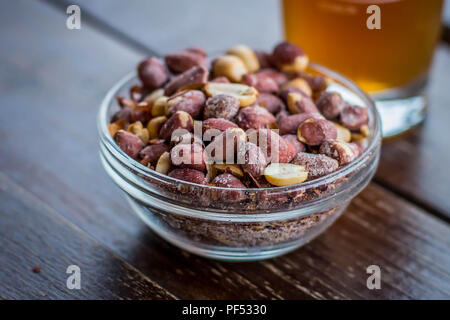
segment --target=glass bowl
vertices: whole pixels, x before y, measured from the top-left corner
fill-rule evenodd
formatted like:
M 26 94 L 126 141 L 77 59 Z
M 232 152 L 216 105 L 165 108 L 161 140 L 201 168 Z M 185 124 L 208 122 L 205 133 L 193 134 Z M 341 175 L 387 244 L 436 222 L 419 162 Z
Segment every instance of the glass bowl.
M 303 245 L 320 234 L 341 215 L 349 203 L 369 182 L 377 168 L 380 151 L 380 118 L 372 100 L 350 80 L 322 66 L 310 63 L 310 71 L 327 77 L 333 82 L 327 90 L 338 91 L 348 102 L 368 108 L 370 133 L 367 149 L 353 162 L 326 176 L 300 184 L 284 187 L 241 189 L 221 188 L 194 184 L 169 177 L 153 170 L 132 159 L 119 148 L 110 135 L 107 127 L 111 116 L 118 108 L 114 95 L 127 95 L 130 87 L 139 83 L 135 73 L 131 73 L 118 82 L 107 94 L 101 105 L 97 122 L 100 139 L 100 154 L 102 163 L 107 173 L 124 192 L 134 212 L 157 234 L 174 245 L 197 255 L 222 260 L 240 261 L 265 259 L 286 253 Z

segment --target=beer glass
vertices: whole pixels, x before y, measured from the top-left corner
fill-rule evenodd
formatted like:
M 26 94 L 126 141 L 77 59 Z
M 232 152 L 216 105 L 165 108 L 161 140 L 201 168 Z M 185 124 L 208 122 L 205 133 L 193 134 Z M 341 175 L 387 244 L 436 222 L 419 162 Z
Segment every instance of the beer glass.
M 442 0 L 282 0 L 286 38 L 302 47 L 312 60 L 335 70 L 347 76 L 372 95 L 382 118 L 383 136 L 391 136 L 406 130 L 424 119 L 427 106 L 426 85 L 434 48 L 440 36 Z

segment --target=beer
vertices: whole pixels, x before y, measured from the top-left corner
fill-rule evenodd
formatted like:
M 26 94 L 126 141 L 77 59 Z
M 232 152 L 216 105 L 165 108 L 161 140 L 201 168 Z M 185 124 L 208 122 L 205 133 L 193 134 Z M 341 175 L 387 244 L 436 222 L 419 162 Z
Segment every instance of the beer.
M 442 0 L 375 0 L 371 1 L 363 0 L 283 0 L 283 7 L 286 39 L 301 46 L 313 61 L 329 67 L 345 75 L 354 81 L 364 89 L 372 93 L 408 85 L 420 79 L 425 79 L 439 35 Z M 376 5 L 379 9 L 379 16 L 371 19 L 373 11 L 367 12 L 370 5 Z M 370 24 L 377 18 L 380 29 L 374 28 Z

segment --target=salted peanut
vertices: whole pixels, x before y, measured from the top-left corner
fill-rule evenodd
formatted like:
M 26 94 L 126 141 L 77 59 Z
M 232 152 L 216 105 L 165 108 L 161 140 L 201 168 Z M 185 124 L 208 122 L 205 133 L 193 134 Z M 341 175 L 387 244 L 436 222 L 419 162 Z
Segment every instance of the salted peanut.
M 278 128 L 280 128 L 280 123 L 289 116 L 290 116 L 290 114 L 287 110 L 283 109 L 276 114 L 276 120 Z
M 145 95 L 149 94 L 149 90 L 143 87 L 142 85 L 137 84 L 130 87 L 129 92 L 130 99 L 136 103 L 137 103 L 143 100 L 144 96 L 147 96 Z
M 116 95 L 115 97 L 121 109 L 125 107 L 129 107 L 134 108 L 136 105 L 136 101 L 133 101 L 135 100 L 125 98 L 119 95 Z
M 229 173 L 224 173 L 215 177 L 211 182 L 212 186 L 223 188 L 237 188 L 242 189 L 247 187 L 240 181 L 240 179 Z M 240 201 L 245 200 L 246 196 L 244 191 L 236 190 L 218 190 L 213 193 L 213 200 L 230 201 Z
M 148 95 L 145 97 L 143 101 L 147 102 L 150 107 L 152 107 L 155 101 L 159 98 L 163 96 L 164 96 L 164 89 L 162 88 L 160 88 L 153 91 Z
M 301 142 L 300 142 L 295 134 L 285 134 L 287 135 L 282 135 L 282 139 L 283 138 L 289 142 L 291 143 L 295 150 L 295 154 L 300 153 L 298 152 L 303 152 L 306 150 L 306 146 Z
M 233 83 L 212 83 L 210 82 L 205 85 L 204 90 L 209 97 L 214 96 L 222 94 L 232 96 L 236 98 L 239 102 L 241 107 L 249 106 L 255 102 L 258 95 L 258 93 L 256 89 L 252 87 L 246 85 Z
M 196 184 L 200 184 L 202 185 L 206 184 L 205 174 L 202 172 L 194 169 L 186 168 L 179 168 L 173 170 L 169 172 L 168 176 L 173 178 L 192 183 Z
M 279 86 L 283 85 L 284 83 L 288 81 L 288 79 L 287 75 L 275 69 L 270 68 L 264 69 L 260 70 L 254 74 L 268 77 L 274 80 L 277 84 Z
M 294 164 L 304 166 L 308 174 L 308 180 L 312 180 L 328 174 L 333 172 L 338 169 L 339 165 L 338 161 L 332 158 L 322 154 L 315 154 L 303 152 L 299 152 L 292 160 L 291 163 Z
M 245 131 L 240 128 L 229 128 L 220 134 L 216 136 L 212 142 L 205 148 L 205 152 L 209 163 L 215 163 L 213 162 L 224 163 L 235 163 L 235 155 L 241 144 L 245 142 L 247 137 Z
M 128 155 L 134 159 L 138 157 L 139 153 L 144 146 L 144 144 L 140 138 L 130 132 L 124 130 L 120 130 L 115 134 L 114 139 L 119 147 Z
M 200 66 L 207 67 L 207 61 L 206 56 L 204 51 L 200 52 L 196 50 L 191 50 L 187 49 L 187 50 L 180 51 L 168 54 L 164 58 L 167 66 L 171 72 L 176 74 L 181 73 L 195 66 Z
M 312 95 L 312 90 L 307 81 L 302 78 L 295 78 L 285 83 L 281 86 L 281 89 L 295 88 L 302 91 L 303 92 L 307 95 L 311 97 Z
M 172 164 L 171 166 L 170 153 L 168 152 L 164 152 L 159 158 L 156 164 L 155 171 L 156 171 L 162 174 L 167 174 L 171 168 Z
M 337 139 L 340 140 L 347 142 L 350 142 L 352 138 L 352 135 L 349 129 L 346 128 L 337 123 L 334 123 L 335 127 L 336 125 L 337 133 Z
M 171 137 L 175 130 L 182 129 L 186 130 L 188 132 L 192 132 L 194 123 L 192 118 L 187 112 L 181 111 L 177 111 L 164 123 L 159 132 L 159 137 L 167 141 L 171 139 Z
M 157 88 L 162 86 L 168 79 L 168 74 L 162 62 L 158 59 L 154 57 L 149 57 L 143 61 L 139 64 L 137 69 L 139 78 L 145 87 L 149 90 L 153 90 Z
M 287 103 L 289 111 L 293 114 L 304 113 L 319 113 L 319 111 L 314 103 L 311 98 L 301 93 L 289 93 L 287 97 Z
M 141 102 L 133 109 L 131 113 L 130 120 L 131 122 L 135 122 L 140 121 L 145 124 L 150 120 L 152 116 L 151 111 L 151 107 L 145 102 Z
M 286 163 L 290 162 L 295 155 L 295 149 L 293 145 L 272 130 L 268 129 L 259 129 L 257 130 L 252 130 L 248 133 L 247 137 L 249 142 L 256 144 L 262 151 L 268 163 Z
M 229 173 L 224 173 L 215 177 L 211 183 L 215 186 L 217 187 L 230 188 L 245 188 L 245 185 L 237 178 L 233 175 Z
M 172 115 L 177 111 L 184 111 L 190 114 L 194 119 L 199 117 L 202 114 L 203 108 L 206 98 L 203 92 L 199 90 L 185 90 L 187 91 L 182 91 L 172 96 L 167 100 L 166 109 L 168 115 Z
M 370 129 L 368 125 L 363 125 L 360 127 L 360 131 L 363 136 L 366 137 L 370 136 Z
M 312 95 L 314 99 L 318 99 L 321 93 L 326 90 L 329 85 L 332 81 L 328 78 L 324 76 L 320 75 L 316 75 L 310 74 L 306 72 L 299 72 L 301 73 L 297 73 L 297 76 L 306 80 L 311 88 L 313 93 Z
M 111 124 L 112 122 L 116 122 L 122 119 L 126 120 L 125 121 L 125 123 L 129 123 L 131 120 L 131 115 L 133 111 L 134 107 L 129 106 L 125 106 L 123 107 L 112 115 L 110 120 Z
M 196 86 L 203 86 L 207 82 L 208 76 L 208 71 L 205 67 L 201 66 L 195 66 L 174 77 L 166 84 L 165 89 L 165 95 L 169 96 L 173 95 L 177 90 L 190 87 L 193 88 Z
M 278 120 L 277 121 L 280 135 L 291 134 L 297 134 L 298 128 L 303 122 L 309 119 L 324 119 L 322 115 L 318 113 L 298 113 L 300 114 L 289 115 Z
M 216 59 L 213 63 L 213 72 L 215 77 L 221 76 L 225 76 L 232 82 L 240 82 L 244 74 L 249 73 L 242 59 L 234 55 L 225 55 Z
M 267 160 L 262 150 L 255 144 L 250 142 L 246 142 L 241 145 L 238 151 L 237 158 L 243 169 L 254 178 L 263 175 L 265 169 L 267 165 Z
M 168 152 L 169 150 L 169 146 L 163 143 L 159 143 L 161 144 L 155 144 L 149 145 L 141 150 L 139 153 L 139 157 L 141 158 L 141 164 L 147 166 L 148 164 L 155 165 L 158 160 L 164 152 Z
M 300 141 L 310 146 L 315 146 L 319 145 L 326 139 L 337 139 L 337 129 L 335 125 L 330 121 L 323 119 L 308 119 L 303 122 L 298 128 L 297 132 L 297 136 Z
M 220 77 L 217 77 L 210 81 L 210 82 L 217 83 L 230 83 L 229 79 L 227 77 L 223 76 L 218 76 Z
M 367 108 L 362 107 L 355 105 L 348 105 L 343 108 L 340 114 L 340 121 L 342 125 L 350 130 L 360 130 L 361 127 L 368 124 L 369 119 L 368 116 L 368 112 Z
M 151 113 L 153 117 L 163 116 L 166 115 L 167 104 L 169 97 L 165 96 L 161 96 L 155 100 L 151 109 Z
M 317 107 L 324 116 L 326 118 L 331 120 L 337 118 L 341 112 L 347 104 L 342 98 L 342 96 L 337 92 L 322 92 L 319 98 L 316 102 Z
M 264 108 L 256 105 L 247 107 L 241 109 L 235 120 L 236 124 L 241 128 L 245 130 L 251 129 L 268 128 L 271 123 L 275 123 L 275 117 L 268 111 Z
M 121 119 L 119 120 L 108 124 L 108 130 L 112 138 L 119 130 L 123 130 L 124 129 L 126 124 L 126 120 L 125 119 Z
M 303 166 L 287 163 L 273 163 L 266 167 L 264 174 L 267 181 L 273 185 L 278 186 L 287 186 L 301 183 L 305 181 L 308 177 L 308 173 Z
M 252 49 L 245 45 L 238 45 L 228 49 L 227 54 L 233 55 L 239 57 L 243 62 L 248 72 L 253 72 L 258 71 L 260 67 L 258 58 L 255 53 Z
M 269 93 L 260 93 L 255 103 L 257 105 L 261 106 L 265 108 L 270 112 L 274 114 L 275 114 L 286 108 L 285 104 L 284 103 L 281 99 L 274 95 Z
M 350 144 L 343 141 L 332 139 L 328 139 L 323 141 L 319 149 L 319 154 L 324 154 L 338 161 L 340 166 L 346 165 L 355 159 L 358 155 L 354 148 Z
M 203 114 L 205 119 L 214 118 L 221 118 L 229 120 L 235 117 L 239 111 L 240 105 L 239 100 L 235 97 L 228 95 L 223 94 L 219 94 L 214 96 L 207 99 L 206 102 Z
M 244 173 L 241 168 L 238 164 L 214 164 L 214 167 L 217 171 L 222 172 L 230 173 L 231 174 L 238 177 L 243 177 L 244 175 Z
M 307 56 L 301 48 L 294 44 L 286 41 L 284 41 L 276 46 L 273 51 L 271 57 L 271 62 L 279 69 L 285 72 L 290 72 L 294 73 L 303 71 L 307 67 L 309 60 Z
M 242 78 L 242 82 L 249 86 L 254 87 L 257 91 L 261 93 L 264 92 L 278 92 L 279 88 L 278 89 L 278 84 L 270 77 L 266 75 L 262 74 L 256 74 L 258 73 L 253 74 L 249 73 L 250 74 L 245 74 Z
M 149 133 L 146 127 L 145 129 L 142 123 L 143 122 L 138 121 L 133 123 L 128 126 L 127 131 L 132 133 L 139 137 L 145 145 L 146 144 L 147 144 L 149 140 Z
M 152 119 L 148 122 L 147 128 L 149 135 L 149 139 L 157 139 L 159 134 L 159 132 L 163 124 L 167 121 L 167 117 L 165 116 L 159 116 Z
M 230 128 L 238 128 L 238 126 L 234 123 L 228 120 L 220 118 L 211 118 L 204 120 L 202 123 L 202 131 L 205 136 L 213 137 L 210 133 L 208 136 L 207 131 L 210 130 L 217 130 L 219 133 L 224 131 Z M 209 141 L 210 139 L 206 140 Z
M 202 172 L 206 170 L 206 166 L 203 146 L 197 143 L 189 144 L 179 143 L 171 149 L 170 153 L 170 157 L 173 165 L 181 167 L 194 169 Z

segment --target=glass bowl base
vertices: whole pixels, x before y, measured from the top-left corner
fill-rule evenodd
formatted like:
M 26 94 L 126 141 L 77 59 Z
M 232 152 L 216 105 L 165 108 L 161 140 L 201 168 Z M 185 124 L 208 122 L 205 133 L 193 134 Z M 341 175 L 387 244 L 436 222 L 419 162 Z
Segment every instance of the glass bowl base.
M 142 220 L 146 224 L 159 236 L 171 244 L 190 253 L 207 258 L 223 261 L 234 262 L 254 261 L 267 259 L 283 255 L 304 245 L 325 231 L 345 210 L 346 206 L 340 208 L 331 216 L 322 223 L 305 234 L 305 235 L 294 240 L 268 246 L 246 247 L 237 247 L 213 245 L 188 239 L 182 235 L 177 233 L 163 225 L 157 218 L 158 214 L 154 214 L 147 208 L 142 206 L 131 197 L 127 196 L 126 197 L 132 209 Z

